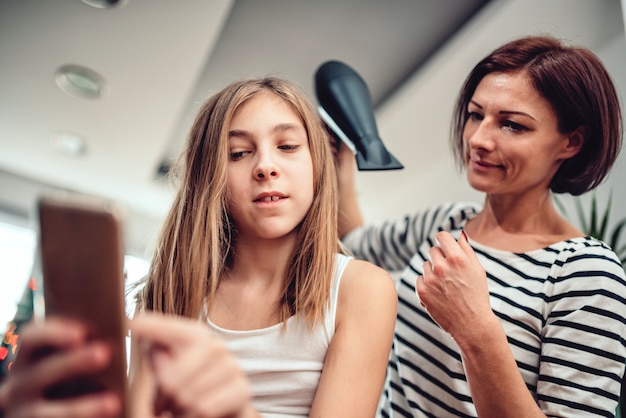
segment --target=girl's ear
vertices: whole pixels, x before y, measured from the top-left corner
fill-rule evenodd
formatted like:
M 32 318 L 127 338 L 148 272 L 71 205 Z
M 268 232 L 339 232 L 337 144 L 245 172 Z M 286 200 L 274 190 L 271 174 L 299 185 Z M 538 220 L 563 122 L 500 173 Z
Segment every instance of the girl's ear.
M 562 151 L 562 155 L 563 159 L 568 159 L 573 157 L 579 153 L 583 145 L 587 135 L 588 130 L 586 126 L 581 125 L 568 135 L 564 149 Z

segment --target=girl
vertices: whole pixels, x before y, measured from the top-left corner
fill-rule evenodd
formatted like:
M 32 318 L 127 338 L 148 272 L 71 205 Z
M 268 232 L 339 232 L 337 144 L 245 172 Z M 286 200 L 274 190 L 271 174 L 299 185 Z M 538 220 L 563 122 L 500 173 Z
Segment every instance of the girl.
M 374 416 L 383 381 L 394 327 L 397 302 L 394 287 L 387 273 L 369 263 L 353 260 L 342 253 L 337 236 L 337 201 L 334 164 L 325 129 L 302 92 L 293 85 L 277 78 L 237 81 L 209 99 L 199 111 L 180 161 L 181 184 L 163 229 L 146 281 L 138 297 L 138 312 L 131 324 L 132 343 L 130 381 L 132 416 L 241 417 Z M 33 396 L 8 405 L 8 416 L 62 409 L 63 416 L 101 416 L 103 398 L 55 401 Z M 58 372 L 58 381 L 71 374 L 71 366 L 79 367 L 75 354 L 85 348 L 86 343 L 16 368 L 22 372 L 61 357 L 66 363 L 65 374 Z M 22 389 L 9 381 L 5 401 Z M 75 403 L 84 401 L 79 415 Z M 109 402 L 107 412 L 116 411 Z

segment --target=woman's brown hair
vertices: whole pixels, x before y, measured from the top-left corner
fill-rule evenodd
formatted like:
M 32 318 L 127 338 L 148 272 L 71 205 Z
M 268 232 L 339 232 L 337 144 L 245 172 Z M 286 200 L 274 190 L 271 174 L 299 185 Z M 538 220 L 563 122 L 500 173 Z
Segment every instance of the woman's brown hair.
M 563 162 L 550 183 L 552 192 L 579 195 L 594 188 L 603 182 L 620 152 L 622 141 L 622 119 L 618 95 L 610 76 L 601 62 L 590 50 L 580 47 L 568 47 L 555 38 L 543 36 L 535 36 L 518 39 L 503 45 L 495 50 L 476 65 L 465 80 L 456 104 L 452 127 L 451 143 L 456 161 L 460 168 L 464 168 L 464 152 L 463 129 L 469 116 L 467 106 L 481 80 L 490 73 L 524 71 L 528 76 L 537 92 L 550 103 L 557 117 L 560 133 L 571 133 L 580 127 L 585 134 L 583 147 L 575 156 Z
M 227 197 L 228 131 L 234 114 L 241 105 L 259 93 L 270 92 L 284 99 L 301 118 L 307 133 L 313 166 L 314 196 L 312 204 L 300 225 L 295 249 L 285 277 L 282 297 L 277 307 L 282 322 L 294 314 L 302 315 L 311 324 L 319 322 L 323 317 L 329 297 L 330 283 L 339 246 L 337 232 L 337 191 L 334 161 L 325 129 L 313 107 L 299 87 L 283 79 L 269 77 L 236 81 L 208 99 L 201 108 L 193 124 L 184 150 L 174 167 L 180 183 L 171 209 L 165 220 L 144 287 L 138 298 L 138 308 L 195 318 L 204 317 L 215 296 L 220 280 L 228 270 L 232 261 L 232 247 L 236 234 L 227 210 Z

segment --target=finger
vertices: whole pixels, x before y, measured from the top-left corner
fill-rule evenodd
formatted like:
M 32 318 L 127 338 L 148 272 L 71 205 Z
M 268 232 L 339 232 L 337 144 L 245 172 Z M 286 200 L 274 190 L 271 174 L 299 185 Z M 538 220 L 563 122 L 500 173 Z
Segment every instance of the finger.
M 430 270 L 434 272 L 437 265 L 438 266 L 442 266 L 445 261 L 446 256 L 443 251 L 440 247 L 435 246 L 430 248 L 428 253 L 429 257 L 428 261 L 431 268 Z
M 425 284 L 428 278 L 433 275 L 434 268 L 433 263 L 433 262 L 429 260 L 430 261 L 425 261 L 422 266 L 422 275 L 418 277 L 418 282 L 421 278 L 422 283 Z
M 76 321 L 65 318 L 58 317 L 46 319 L 45 323 L 34 322 L 27 325 L 21 334 L 21 345 L 16 358 L 15 367 L 17 370 L 23 364 L 27 364 L 51 352 L 77 346 L 85 341 L 87 337 L 87 331 L 85 327 Z
M 441 231 L 437 233 L 436 238 L 439 247 L 445 256 L 446 255 L 452 253 L 459 250 L 459 245 L 452 235 L 446 231 Z
M 137 338 L 172 349 L 181 344 L 185 345 L 197 338 L 198 332 L 209 332 L 208 328 L 197 321 L 186 318 L 172 316 L 155 313 L 142 313 L 137 315 L 130 321 L 130 329 L 132 338 Z
M 171 394 L 176 393 L 182 387 L 192 387 L 194 382 L 204 379 L 204 384 L 200 385 L 201 389 L 210 388 L 208 382 L 227 378 L 221 371 L 227 369 L 227 376 L 241 371 L 236 363 L 232 354 L 221 340 L 205 337 L 189 347 L 182 353 L 172 354 L 157 345 L 150 350 L 150 358 L 157 379 L 163 387 L 165 392 Z M 187 394 L 193 392 L 186 389 Z
M 201 399 L 199 406 L 200 411 L 209 416 L 219 417 L 226 416 L 235 416 L 249 400 L 251 397 L 248 382 L 244 379 L 236 379 L 227 384 L 223 385 L 217 388 L 207 396 Z
M 70 380 L 82 376 L 87 376 L 103 369 L 109 364 L 111 357 L 110 349 L 105 344 L 98 342 L 94 342 L 82 347 L 55 353 L 35 363 L 29 368 L 13 371 L 11 375 L 11 379 L 7 381 L 6 394 L 7 399 L 27 399 L 40 396 L 46 389 L 60 382 Z
M 469 238 L 464 230 L 462 230 L 459 238 L 458 241 L 459 246 L 465 251 L 471 250 L 471 252 L 474 252 L 469 242 Z
M 155 416 L 160 417 L 167 412 L 170 412 L 174 415 L 178 415 L 179 413 L 178 409 L 172 401 L 162 392 L 161 388 L 157 386 L 155 395 L 154 400 L 153 411 Z M 169 415 L 165 415 L 166 417 Z
M 421 292 L 422 292 L 426 285 L 426 279 L 425 274 L 424 274 L 417 276 L 416 283 L 416 292 L 420 297 Z M 432 273 L 432 268 L 430 262 L 426 261 L 423 265 L 423 269 L 426 273 L 426 269 L 427 270 Z
M 423 291 L 425 284 L 425 279 L 423 275 L 419 275 L 417 278 L 416 283 L 416 294 L 418 298 L 420 304 L 425 310 L 426 308 L 425 304 L 421 296 L 421 294 Z
M 104 392 L 58 401 L 59 400 L 51 401 L 41 400 L 15 408 L 13 416 L 17 418 L 35 418 L 39 417 L 54 418 L 82 418 L 86 417 L 99 418 L 105 418 L 118 416 L 121 409 L 121 401 L 119 397 L 112 393 Z
M 474 250 L 469 242 L 469 238 L 463 229 L 460 236 L 458 241 L 458 245 L 473 265 L 477 266 L 481 264 Z

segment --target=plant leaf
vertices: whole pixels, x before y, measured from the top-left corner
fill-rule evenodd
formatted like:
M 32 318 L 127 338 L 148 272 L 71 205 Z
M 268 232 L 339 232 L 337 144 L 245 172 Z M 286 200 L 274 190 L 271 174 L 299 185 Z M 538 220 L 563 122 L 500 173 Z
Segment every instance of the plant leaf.
M 626 218 L 624 218 L 618 222 L 613 230 L 613 231 L 610 238 L 609 244 L 612 248 L 617 249 L 620 243 L 620 239 L 623 228 L 626 226 Z M 626 250 L 626 243 L 620 250 L 621 253 L 621 250 Z
M 626 244 L 625 244 L 618 250 L 614 250 L 619 259 L 622 264 L 623 268 L 626 270 Z
M 596 238 L 603 241 L 603 237 L 600 236 L 599 233 L 597 226 L 597 202 L 595 194 L 595 192 L 592 196 L 591 202 L 591 206 L 590 225 L 589 224 L 590 230 L 590 234 Z
M 609 197 L 608 201 L 603 214 L 602 222 L 600 228 L 598 232 L 599 236 L 603 237 L 603 240 L 607 233 L 607 230 L 612 202 L 612 194 L 610 194 Z

